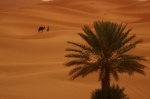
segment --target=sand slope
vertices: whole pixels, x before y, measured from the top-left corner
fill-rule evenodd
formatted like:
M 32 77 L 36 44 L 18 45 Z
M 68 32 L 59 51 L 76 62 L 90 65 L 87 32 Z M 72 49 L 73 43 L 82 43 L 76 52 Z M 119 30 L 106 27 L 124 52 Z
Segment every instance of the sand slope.
M 87 25 L 92 26 L 94 20 L 108 20 L 117 22 L 121 23 L 128 23 L 128 27 L 133 29 L 131 34 L 137 34 L 137 39 L 143 39 L 143 43 L 139 45 L 136 49 L 129 53 L 145 56 L 148 60 L 146 64 L 149 68 L 150 51 L 149 53 L 150 45 L 150 36 L 149 32 L 150 20 L 149 21 L 150 13 L 150 1 L 126 0 L 120 0 L 122 1 L 114 0 L 72 0 L 56 0 L 54 1 L 46 2 L 35 5 L 12 8 L 7 9 L 7 6 L 3 6 L 3 9 L 0 10 L 0 90 L 0 99 L 60 99 L 90 99 L 90 94 L 95 88 L 99 88 L 101 84 L 97 81 L 98 79 L 97 74 L 93 74 L 86 77 L 85 79 L 79 78 L 74 81 L 70 81 L 68 74 L 70 68 L 66 68 L 63 64 L 68 60 L 64 58 L 65 53 L 65 48 L 69 47 L 66 41 L 75 41 L 82 42 L 82 40 L 78 37 L 76 33 L 81 32 L 83 25 Z M 146 76 L 143 76 L 136 74 L 134 76 L 130 77 L 124 74 L 120 76 L 120 82 L 115 82 L 112 78 L 112 82 L 118 83 L 122 86 L 126 87 L 126 93 L 133 99 L 150 99 L 150 84 L 150 71 L 148 68 L 146 71 Z M 37 30 L 39 26 L 50 26 L 50 32 L 45 31 L 39 34 Z M 21 3 L 16 0 L 17 4 Z M 22 1 L 28 3 L 26 0 Z M 7 3 L 8 1 L 4 1 Z
M 14 1 L 10 0 L 0 0 L 1 4 L 0 2 L 0 9 L 4 9 L 8 8 L 6 9 L 12 8 L 16 8 L 29 5 L 41 3 L 43 1 L 39 0 L 12 0 Z

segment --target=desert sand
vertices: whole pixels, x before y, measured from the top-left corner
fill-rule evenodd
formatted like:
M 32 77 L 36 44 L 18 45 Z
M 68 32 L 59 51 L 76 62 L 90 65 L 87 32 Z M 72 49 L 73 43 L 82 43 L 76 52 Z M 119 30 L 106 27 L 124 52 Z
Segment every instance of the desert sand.
M 130 53 L 138 55 L 145 56 L 148 61 L 145 64 L 150 68 L 149 64 L 150 62 L 150 19 L 150 1 L 140 0 L 97 0 L 57 0 L 46 2 L 40 2 L 42 1 L 34 2 L 37 0 L 20 0 L 23 2 L 19 2 L 19 0 L 6 0 L 3 4 L 0 9 L 0 99 L 90 99 L 91 92 L 95 89 L 100 87 L 100 82 L 98 82 L 98 75 L 94 73 L 84 78 L 78 78 L 73 81 L 69 80 L 68 71 L 69 73 L 70 68 L 65 67 L 64 64 L 67 60 L 64 56 L 66 54 L 65 49 L 69 47 L 66 41 L 72 41 L 83 42 L 77 34 L 77 33 L 82 32 L 83 25 L 88 25 L 92 28 L 93 21 L 100 20 L 109 20 L 114 22 L 123 23 L 127 23 L 129 28 L 133 28 L 130 34 L 136 34 L 138 39 L 143 39 L 143 43 L 139 45 L 132 51 Z M 112 77 L 112 84 L 117 83 L 121 86 L 123 86 L 126 88 L 125 93 L 132 99 L 150 99 L 150 69 L 146 69 L 146 76 L 135 74 L 131 77 L 126 74 L 120 74 L 120 80 L 117 82 L 115 82 Z M 39 26 L 50 26 L 50 30 L 48 33 L 45 29 L 42 34 L 37 31 Z M 12 2 L 16 4 L 11 7 Z M 22 4 L 24 1 L 27 5 Z

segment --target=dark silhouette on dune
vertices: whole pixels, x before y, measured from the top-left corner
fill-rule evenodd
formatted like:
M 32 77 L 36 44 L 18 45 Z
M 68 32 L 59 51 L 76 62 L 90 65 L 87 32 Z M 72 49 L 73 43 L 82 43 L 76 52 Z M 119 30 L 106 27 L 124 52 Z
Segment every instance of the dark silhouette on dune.
M 48 25 L 47 29 L 47 33 L 50 29 L 50 28 Z
M 64 56 L 70 59 L 73 59 L 64 64 L 68 67 L 74 67 L 69 73 L 70 76 L 71 74 L 71 79 L 73 80 L 80 76 L 84 77 L 94 72 L 97 72 L 99 81 L 101 81 L 102 95 L 105 98 L 95 98 L 98 99 L 113 99 L 108 97 L 111 95 L 111 77 L 112 75 L 117 82 L 119 79 L 119 73 L 126 73 L 131 76 L 135 73 L 139 73 L 140 74 L 145 75 L 145 69 L 147 69 L 146 65 L 142 64 L 141 61 L 146 61 L 145 57 L 141 56 L 138 56 L 127 53 L 129 51 L 134 49 L 138 44 L 142 42 L 142 40 L 134 40 L 136 36 L 136 35 L 132 34 L 132 35 L 129 34 L 132 29 L 126 29 L 126 25 L 120 24 L 115 23 L 107 21 L 95 21 L 93 25 L 94 29 L 94 31 L 89 27 L 88 26 L 84 26 L 83 31 L 85 33 L 78 33 L 78 34 L 86 43 L 78 43 L 70 41 L 66 42 L 76 47 L 68 48 L 67 47 L 66 51 L 71 52 Z M 117 99 L 127 99 L 125 98 L 114 98 Z
M 42 33 L 45 28 L 45 27 L 42 26 L 38 28 L 38 32 L 41 32 Z

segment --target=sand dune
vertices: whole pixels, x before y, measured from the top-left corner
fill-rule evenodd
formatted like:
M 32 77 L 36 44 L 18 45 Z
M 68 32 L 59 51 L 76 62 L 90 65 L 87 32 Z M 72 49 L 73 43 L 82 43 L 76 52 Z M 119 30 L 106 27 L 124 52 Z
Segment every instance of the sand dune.
M 0 2 L 0 9 L 5 9 L 14 8 L 18 8 L 19 7 L 31 5 L 40 3 L 41 2 L 43 1 L 39 0 L 12 0 L 14 1 L 10 0 L 0 0 L 1 4 Z
M 67 75 L 70 69 L 65 67 L 63 63 L 67 60 L 63 57 L 66 54 L 65 49 L 70 46 L 65 41 L 72 41 L 83 42 L 76 33 L 82 32 L 83 25 L 89 25 L 91 28 L 94 20 L 108 20 L 120 23 L 128 23 L 128 28 L 133 28 L 132 33 L 137 35 L 137 39 L 143 39 L 143 43 L 139 45 L 136 49 L 129 53 L 144 56 L 149 60 L 145 63 L 149 68 L 150 51 L 149 53 L 150 45 L 150 37 L 149 33 L 150 19 L 149 21 L 150 13 L 150 1 L 128 0 L 120 0 L 122 1 L 114 0 L 60 0 L 56 0 L 47 2 L 37 3 L 42 1 L 34 0 L 15 0 L 13 2 L 10 0 L 4 0 L 0 5 L 0 46 L 1 44 L 0 51 L 0 99 L 60 99 L 58 98 L 67 99 L 90 99 L 90 93 L 96 88 L 100 87 L 97 74 L 92 74 L 83 79 L 84 78 L 79 78 L 74 81 L 70 81 L 68 75 Z M 126 92 L 131 99 L 150 99 L 150 91 L 149 93 L 150 85 L 150 71 L 148 68 L 146 71 L 146 76 L 142 76 L 137 74 L 131 77 L 125 74 L 121 74 L 119 82 L 115 82 L 112 77 L 112 83 L 119 83 L 120 86 L 126 87 Z M 39 26 L 50 26 L 50 32 L 44 31 L 39 34 L 37 30 Z M 31 4 L 39 3 L 35 5 L 31 5 Z
M 120 10 L 121 12 L 121 10 L 125 12 L 127 11 L 128 13 L 130 9 L 130 13 L 136 12 L 141 13 L 145 13 L 150 11 L 148 9 L 150 8 L 149 3 L 150 5 L 150 1 L 148 0 L 146 1 L 141 1 L 131 4 L 126 5 L 119 8 L 118 10 Z

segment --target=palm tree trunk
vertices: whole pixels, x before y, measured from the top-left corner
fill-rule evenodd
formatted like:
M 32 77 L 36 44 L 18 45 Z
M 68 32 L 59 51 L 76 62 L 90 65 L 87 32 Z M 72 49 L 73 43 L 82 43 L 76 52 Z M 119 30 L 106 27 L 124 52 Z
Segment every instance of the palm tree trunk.
M 110 99 L 108 97 L 110 90 L 110 71 L 108 65 L 105 69 L 105 74 L 103 75 L 105 75 L 102 79 L 102 83 L 101 83 L 103 94 L 105 98 L 106 99 Z

